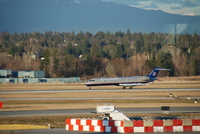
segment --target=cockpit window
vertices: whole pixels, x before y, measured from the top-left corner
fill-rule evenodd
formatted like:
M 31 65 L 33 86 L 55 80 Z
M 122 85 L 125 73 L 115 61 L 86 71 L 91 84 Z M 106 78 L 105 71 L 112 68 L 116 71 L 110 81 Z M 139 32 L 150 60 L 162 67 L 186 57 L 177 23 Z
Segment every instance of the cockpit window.
M 92 79 L 88 81 L 92 82 L 94 81 L 96 81 Z

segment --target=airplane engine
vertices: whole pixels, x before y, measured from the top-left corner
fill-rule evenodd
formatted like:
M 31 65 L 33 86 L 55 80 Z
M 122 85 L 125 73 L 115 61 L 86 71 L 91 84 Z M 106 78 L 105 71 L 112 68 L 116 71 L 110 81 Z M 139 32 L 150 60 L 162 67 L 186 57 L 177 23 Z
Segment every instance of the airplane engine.
M 147 76 L 143 76 L 141 79 L 145 81 L 148 81 L 150 78 Z

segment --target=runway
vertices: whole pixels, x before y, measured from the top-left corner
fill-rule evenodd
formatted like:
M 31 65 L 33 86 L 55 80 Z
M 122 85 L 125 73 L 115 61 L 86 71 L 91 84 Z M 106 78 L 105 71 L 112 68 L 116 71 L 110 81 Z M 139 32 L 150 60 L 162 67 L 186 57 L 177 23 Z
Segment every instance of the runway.
M 93 115 L 96 110 L 97 109 L 67 109 L 63 110 L 43 110 L 25 111 L 0 111 L 0 117 L 5 117 L 28 116 L 41 116 L 58 115 Z M 116 109 L 126 114 L 143 113 L 149 113 L 160 114 L 162 113 L 161 108 L 118 108 Z M 171 107 L 170 109 L 170 113 L 200 113 L 200 107 Z
M 73 89 L 59 90 L 24 90 L 8 91 L 0 91 L 0 94 L 16 93 L 52 93 L 67 92 L 116 92 L 114 91 L 122 92 L 127 91 L 131 92 L 132 90 L 132 92 L 137 91 L 182 91 L 191 90 L 189 91 L 196 90 L 200 90 L 200 88 L 152 88 L 154 89 L 149 88 L 145 89 L 147 88 L 143 89 L 94 89 L 90 90 L 80 89 L 76 90 L 78 89 L 71 90 Z

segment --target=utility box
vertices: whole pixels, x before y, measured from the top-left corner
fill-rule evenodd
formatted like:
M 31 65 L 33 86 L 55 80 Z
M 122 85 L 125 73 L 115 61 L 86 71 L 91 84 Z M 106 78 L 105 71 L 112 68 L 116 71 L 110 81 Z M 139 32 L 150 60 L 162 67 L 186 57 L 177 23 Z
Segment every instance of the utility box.
M 161 107 L 162 113 L 163 114 L 169 114 L 170 108 L 169 106 L 163 106 Z

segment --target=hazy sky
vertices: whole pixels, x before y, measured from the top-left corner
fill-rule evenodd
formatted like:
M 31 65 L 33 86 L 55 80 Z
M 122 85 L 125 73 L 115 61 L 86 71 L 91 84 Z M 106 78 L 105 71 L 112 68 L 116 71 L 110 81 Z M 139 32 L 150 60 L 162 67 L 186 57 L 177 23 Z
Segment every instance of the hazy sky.
M 144 9 L 157 10 L 164 10 L 162 11 L 174 14 L 189 15 L 200 15 L 200 0 L 103 0 L 101 1 L 110 2 L 114 2 L 123 4 L 127 5 Z

